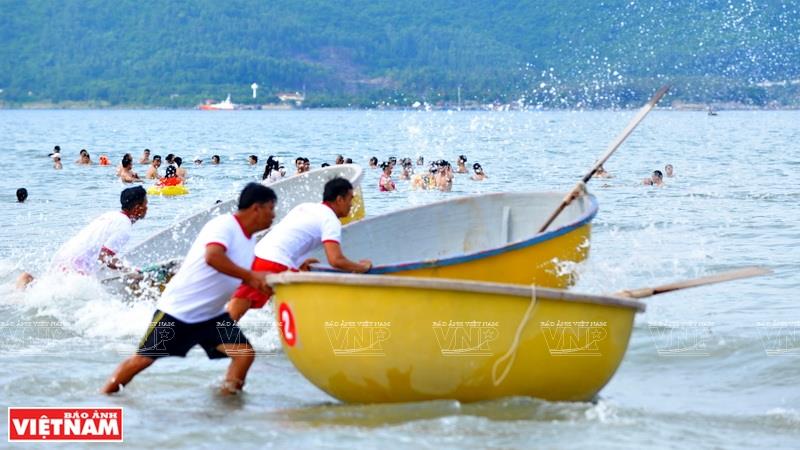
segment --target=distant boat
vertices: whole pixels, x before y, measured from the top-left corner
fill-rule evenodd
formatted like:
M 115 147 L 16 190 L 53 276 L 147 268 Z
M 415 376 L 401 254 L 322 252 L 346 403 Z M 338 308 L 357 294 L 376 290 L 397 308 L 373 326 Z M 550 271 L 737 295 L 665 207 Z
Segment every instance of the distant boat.
M 225 101 L 219 103 L 199 105 L 199 110 L 234 110 L 236 105 L 231 102 L 231 97 L 229 93 Z

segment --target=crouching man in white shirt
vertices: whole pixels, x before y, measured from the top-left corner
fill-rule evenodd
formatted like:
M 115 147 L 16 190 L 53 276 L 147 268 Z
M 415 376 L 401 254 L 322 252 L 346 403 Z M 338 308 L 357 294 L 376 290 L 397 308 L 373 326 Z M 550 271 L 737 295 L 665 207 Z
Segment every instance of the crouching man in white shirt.
M 130 238 L 132 225 L 146 216 L 148 209 L 148 201 L 146 191 L 142 186 L 124 189 L 120 195 L 121 210 L 108 212 L 96 218 L 76 235 L 62 245 L 53 257 L 50 268 L 50 272 L 66 272 L 92 276 L 105 267 L 127 273 L 135 272 L 132 268 L 128 267 L 115 256 L 122 250 Z M 24 271 L 17 280 L 17 289 L 25 289 L 35 278 L 30 274 Z
M 225 310 L 225 305 L 241 282 L 259 292 L 268 292 L 264 276 L 249 269 L 254 257 L 255 233 L 270 227 L 275 215 L 274 210 L 277 197 L 269 187 L 250 182 L 240 193 L 237 213 L 216 217 L 206 224 L 196 238 L 177 274 L 171 279 L 156 305 L 157 309 L 135 355 L 122 362 L 102 389 L 102 393 L 114 393 L 131 381 L 134 376 L 152 364 L 156 359 L 167 356 L 185 356 L 192 347 L 200 344 L 210 359 L 230 357 L 231 361 L 221 390 L 223 394 L 237 393 L 242 389 L 248 371 L 255 357 L 253 348 L 235 322 Z

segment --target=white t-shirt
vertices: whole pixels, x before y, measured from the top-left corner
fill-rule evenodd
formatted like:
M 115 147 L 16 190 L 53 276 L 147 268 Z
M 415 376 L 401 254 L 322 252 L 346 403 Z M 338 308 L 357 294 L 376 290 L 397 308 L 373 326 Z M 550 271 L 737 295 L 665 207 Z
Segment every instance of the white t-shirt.
M 283 177 L 278 170 L 273 170 L 270 174 L 263 182 L 267 182 L 265 183 L 270 184 L 280 180 L 284 178 Z
M 53 257 L 51 267 L 56 270 L 69 270 L 88 275 L 94 274 L 103 266 L 99 260 L 100 252 L 104 247 L 112 255 L 120 252 L 130 238 L 130 232 L 132 225 L 130 218 L 120 211 L 105 213 L 92 221 L 76 235 L 62 245 Z
M 292 209 L 283 220 L 273 227 L 265 237 L 259 241 L 255 249 L 255 255 L 262 259 L 278 263 L 293 269 L 298 269 L 309 253 L 326 241 L 333 241 L 339 243 L 341 239 L 341 223 L 332 209 L 323 203 L 303 203 Z
M 213 218 L 200 231 L 178 272 L 170 281 L 157 303 L 158 309 L 186 323 L 197 323 L 217 317 L 225 312 L 225 306 L 242 280 L 223 274 L 210 266 L 205 261 L 206 247 L 211 244 L 219 244 L 225 247 L 227 256 L 234 264 L 249 270 L 254 258 L 255 238 L 246 235 L 237 218 L 232 213 Z

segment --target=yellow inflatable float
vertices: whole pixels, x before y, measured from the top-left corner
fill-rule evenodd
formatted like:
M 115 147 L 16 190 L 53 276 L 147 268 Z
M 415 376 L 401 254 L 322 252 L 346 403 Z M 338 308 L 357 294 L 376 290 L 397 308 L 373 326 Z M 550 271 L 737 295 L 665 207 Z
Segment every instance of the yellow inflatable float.
M 176 196 L 188 194 L 189 192 L 188 188 L 182 185 L 175 185 L 173 186 L 152 186 L 147 188 L 147 192 L 149 195 L 172 196 Z

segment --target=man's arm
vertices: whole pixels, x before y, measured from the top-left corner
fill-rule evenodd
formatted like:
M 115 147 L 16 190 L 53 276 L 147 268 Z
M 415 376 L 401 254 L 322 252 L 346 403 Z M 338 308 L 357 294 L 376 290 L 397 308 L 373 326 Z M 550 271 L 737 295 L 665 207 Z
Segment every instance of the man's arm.
M 341 250 L 341 247 L 339 243 L 334 241 L 325 241 L 323 244 L 328 262 L 333 267 L 342 271 L 357 273 L 364 273 L 370 270 L 372 263 L 368 260 L 362 260 L 358 262 L 354 262 L 345 257 Z
M 237 265 L 226 256 L 226 248 L 220 244 L 210 244 L 206 246 L 205 259 L 206 263 L 213 268 L 221 273 L 241 280 L 246 284 L 263 293 L 268 293 L 269 289 L 263 274 L 260 276 L 255 272 L 241 267 Z

